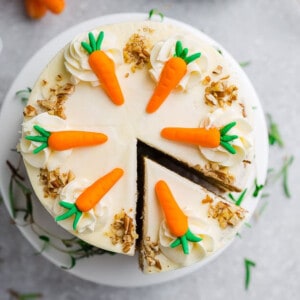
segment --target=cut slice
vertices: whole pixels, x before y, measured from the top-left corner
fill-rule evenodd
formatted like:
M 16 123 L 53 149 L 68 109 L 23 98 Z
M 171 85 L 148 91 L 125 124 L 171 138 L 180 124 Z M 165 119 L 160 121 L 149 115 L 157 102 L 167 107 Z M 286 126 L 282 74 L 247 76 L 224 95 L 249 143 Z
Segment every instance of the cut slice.
M 141 267 L 145 273 L 153 273 L 172 270 L 193 264 L 199 262 L 204 258 L 213 254 L 219 251 L 227 245 L 236 235 L 247 214 L 245 210 L 210 192 L 201 186 L 166 168 L 144 156 L 144 194 L 142 195 L 144 199 L 143 218 L 143 235 L 141 243 L 140 260 Z M 159 203 L 155 190 L 156 183 L 162 180 L 166 182 L 174 197 L 177 204 L 187 218 L 189 231 L 195 236 L 202 240 L 193 242 L 188 241 L 188 250 L 189 254 L 185 254 L 181 245 L 171 245 L 178 238 L 171 233 L 166 220 L 165 215 Z

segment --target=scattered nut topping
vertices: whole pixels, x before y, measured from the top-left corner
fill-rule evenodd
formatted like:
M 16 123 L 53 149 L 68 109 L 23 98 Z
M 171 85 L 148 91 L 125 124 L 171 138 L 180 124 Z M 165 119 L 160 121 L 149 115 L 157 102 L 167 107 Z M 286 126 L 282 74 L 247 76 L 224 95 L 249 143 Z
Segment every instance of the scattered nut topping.
M 33 117 L 37 115 L 37 110 L 31 105 L 27 105 L 24 109 L 23 111 L 23 115 L 26 117 Z
M 202 200 L 202 204 L 213 203 L 213 199 L 207 194 L 205 198 Z
M 227 226 L 231 226 L 233 227 L 237 225 L 240 221 L 244 219 L 246 211 L 242 208 L 238 206 L 229 204 L 221 201 L 219 201 L 215 206 L 211 205 L 210 206 L 208 212 L 208 217 L 211 217 L 218 220 L 219 226 L 223 229 L 227 228 Z
M 239 104 L 242 109 L 242 113 L 243 117 L 245 117 L 246 119 L 247 116 L 245 108 L 245 105 L 243 103 L 239 103 Z
M 210 106 L 216 106 L 223 107 L 227 105 L 231 106 L 233 102 L 237 100 L 237 95 L 238 88 L 234 85 L 229 85 L 228 81 L 222 79 L 218 81 L 212 81 L 209 86 L 208 85 L 205 89 L 205 93 L 204 98 L 206 104 Z
M 229 84 L 228 80 L 230 77 L 230 75 L 226 75 L 219 79 L 212 82 L 210 76 L 206 76 L 202 81 L 202 84 L 206 86 L 204 96 L 204 100 L 206 104 L 212 107 L 214 106 L 223 107 L 226 105 L 231 106 L 233 102 L 237 100 L 238 92 L 237 94 L 238 89 L 234 84 Z M 216 76 L 221 75 L 223 71 L 223 66 L 219 65 L 212 71 L 212 75 Z
M 155 30 L 149 27 L 144 27 L 142 28 L 143 32 L 153 33 Z
M 251 164 L 252 162 L 249 160 L 243 160 L 243 163 L 247 164 Z
M 68 97 L 70 95 L 74 92 L 75 88 L 75 86 L 74 85 L 70 83 L 66 83 L 65 85 L 57 87 L 56 89 L 52 88 L 49 89 L 50 93 L 50 97 L 47 99 L 41 100 L 37 100 L 38 105 L 43 109 L 47 111 L 50 115 L 55 115 L 60 117 L 66 120 L 66 116 L 64 112 L 64 104 Z
M 47 81 L 43 79 L 41 82 L 42 87 L 43 86 L 45 86 L 49 83 Z
M 127 72 L 124 77 L 127 78 L 129 77 L 129 73 Z
M 133 64 L 131 68 L 132 72 L 136 72 L 136 69 L 141 69 L 150 62 L 150 52 L 151 46 L 150 42 L 145 38 L 147 37 L 134 33 L 129 39 L 123 50 L 123 54 L 125 63 L 131 63 Z
M 216 75 L 220 75 L 222 73 L 223 69 L 224 68 L 220 65 L 218 65 L 212 72 L 212 74 Z
M 210 76 L 206 76 L 202 81 L 203 86 L 204 85 L 208 85 L 209 84 L 211 80 Z
M 58 74 L 55 79 L 57 81 L 62 81 L 63 77 L 61 74 Z
M 60 193 L 63 187 L 73 180 L 75 178 L 74 174 L 70 171 L 65 173 L 61 173 L 59 168 L 56 169 L 52 171 L 50 171 L 46 168 L 44 169 L 40 169 L 40 175 L 39 173 L 41 183 L 44 187 L 43 189 L 45 198 L 49 198 L 55 199 Z
M 155 257 L 161 252 L 159 246 L 157 242 L 152 242 L 150 241 L 150 237 L 149 236 L 144 240 L 143 245 L 142 252 L 146 261 L 149 267 L 150 266 L 154 266 L 160 270 L 162 269 L 162 267 L 160 261 Z
M 133 219 L 126 214 L 124 210 L 123 209 L 120 213 L 115 215 L 114 217 L 114 221 L 111 225 L 111 231 L 107 234 L 110 238 L 113 245 L 120 243 L 122 244 L 122 251 L 125 253 L 129 252 L 130 249 L 134 243 L 135 239 L 137 239 L 138 235 L 136 234 L 135 227 L 133 223 Z
M 235 180 L 235 177 L 231 174 L 228 172 L 228 168 L 220 165 L 218 163 L 214 162 L 209 162 L 205 165 L 204 170 L 205 174 L 208 176 L 214 177 L 222 181 L 226 184 L 233 184 Z

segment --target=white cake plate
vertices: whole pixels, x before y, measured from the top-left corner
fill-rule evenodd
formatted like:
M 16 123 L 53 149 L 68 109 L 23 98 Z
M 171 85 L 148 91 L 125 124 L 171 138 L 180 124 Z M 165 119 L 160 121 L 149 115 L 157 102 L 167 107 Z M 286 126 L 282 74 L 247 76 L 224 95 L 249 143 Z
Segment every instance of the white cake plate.
M 0 189 L 7 208 L 11 215 L 9 200 L 9 186 L 10 176 L 6 162 L 8 160 L 17 165 L 18 155 L 10 150 L 16 148 L 21 128 L 23 106 L 20 100 L 16 98 L 16 91 L 22 90 L 28 87 L 32 87 L 41 72 L 58 50 L 64 47 L 66 43 L 79 33 L 83 32 L 104 24 L 128 21 L 146 20 L 149 15 L 137 13 L 124 13 L 104 16 L 84 22 L 73 27 L 62 33 L 49 42 L 30 59 L 16 78 L 4 100 L 0 116 L 0 139 L 1 143 L 0 156 Z M 198 269 L 206 263 L 216 258 L 223 250 L 206 259 L 192 266 L 178 270 L 159 274 L 145 275 L 139 270 L 137 257 L 130 257 L 123 255 L 112 255 L 106 254 L 82 259 L 77 262 L 75 267 L 67 271 L 81 278 L 101 284 L 119 287 L 133 287 L 150 285 L 165 282 L 188 274 Z M 171 19 L 165 18 L 163 22 L 167 22 L 188 29 L 200 38 L 219 48 L 224 56 L 228 59 L 248 85 L 250 95 L 249 100 L 254 108 L 254 117 L 256 146 L 255 157 L 257 170 L 256 177 L 259 183 L 264 183 L 267 171 L 268 149 L 267 127 L 260 102 L 249 80 L 237 62 L 220 45 L 200 31 L 190 26 Z M 57 235 L 66 237 L 66 233 L 57 225 L 37 200 L 34 208 L 38 222 L 50 232 Z M 41 254 L 58 266 L 70 266 L 70 257 L 50 246 Z M 44 244 L 30 226 L 18 227 L 22 233 L 38 252 Z M 247 209 L 251 215 L 254 211 L 259 197 L 247 201 Z

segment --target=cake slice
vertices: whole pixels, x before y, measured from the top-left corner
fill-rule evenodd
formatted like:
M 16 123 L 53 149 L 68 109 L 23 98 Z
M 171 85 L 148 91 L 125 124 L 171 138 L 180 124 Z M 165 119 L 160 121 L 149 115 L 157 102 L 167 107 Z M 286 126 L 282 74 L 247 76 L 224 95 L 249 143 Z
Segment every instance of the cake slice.
M 157 273 L 176 269 L 202 261 L 203 259 L 216 253 L 226 246 L 235 237 L 246 217 L 247 213 L 244 209 L 207 190 L 199 185 L 194 183 L 180 175 L 145 157 L 144 160 L 144 192 L 143 197 L 144 201 L 143 218 L 143 235 L 141 243 L 140 258 L 140 265 L 144 273 Z M 173 220 L 169 220 L 168 212 L 163 209 L 157 187 L 162 181 L 167 185 L 177 205 L 177 214 L 173 215 Z M 180 231 L 180 222 L 184 219 L 183 215 L 187 217 L 188 233 L 185 231 L 186 241 L 182 241 L 176 232 Z M 170 205 L 167 210 L 170 211 Z

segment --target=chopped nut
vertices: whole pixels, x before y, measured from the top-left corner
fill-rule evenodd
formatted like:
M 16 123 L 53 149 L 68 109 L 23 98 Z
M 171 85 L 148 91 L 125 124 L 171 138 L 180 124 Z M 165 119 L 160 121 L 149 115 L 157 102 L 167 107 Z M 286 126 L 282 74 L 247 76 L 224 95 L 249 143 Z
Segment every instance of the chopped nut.
M 42 80 L 41 83 L 42 86 L 44 86 L 48 84 L 49 83 L 45 80 Z
M 135 227 L 133 223 L 133 219 L 126 214 L 124 210 L 123 209 L 120 213 L 115 215 L 114 217 L 114 221 L 111 225 L 111 231 L 106 234 L 110 237 L 110 238 L 113 245 L 115 245 L 119 243 L 122 244 L 122 251 L 125 253 L 129 252 L 135 240 L 138 236 L 135 231 Z
M 133 71 L 134 73 L 136 69 L 140 69 L 142 68 L 149 63 L 150 59 L 150 52 L 151 46 L 150 42 L 146 38 L 146 37 L 136 33 L 130 37 L 123 50 L 123 54 L 125 63 L 133 64 L 131 68 L 132 73 Z
M 214 206 L 211 204 L 208 210 L 208 217 L 211 217 L 218 220 L 219 226 L 223 229 L 227 228 L 227 226 L 231 226 L 233 227 L 239 224 L 239 223 L 245 216 L 245 210 L 242 208 L 238 206 L 229 204 L 221 201 L 220 201 Z
M 243 103 L 239 103 L 239 105 L 240 105 L 242 109 L 242 113 L 243 117 L 245 117 L 246 119 L 247 115 L 246 111 L 245 106 Z
M 57 81 L 62 81 L 63 77 L 61 74 L 58 74 L 55 79 Z
M 50 93 L 50 97 L 48 99 L 38 100 L 37 101 L 38 105 L 43 109 L 47 111 L 50 115 L 55 115 L 60 117 L 66 120 L 66 116 L 64 112 L 64 104 L 68 97 L 70 95 L 74 92 L 75 88 L 73 84 L 69 83 L 64 84 L 66 85 L 60 86 L 56 89 L 52 88 L 49 89 Z
M 220 75 L 222 73 L 223 69 L 224 68 L 220 65 L 218 65 L 212 72 L 212 74 L 216 75 Z
M 155 30 L 149 27 L 144 27 L 142 28 L 143 32 L 153 33 Z
M 32 105 L 28 105 L 24 108 L 23 115 L 26 117 L 33 117 L 37 115 L 37 111 L 36 111 L 35 107 L 32 106 Z
M 202 200 L 202 204 L 213 203 L 213 199 L 207 194 L 205 198 Z
M 40 169 L 40 173 L 39 175 L 41 184 L 45 187 L 43 189 L 44 193 L 44 197 L 47 198 L 49 197 L 53 199 L 57 198 L 63 187 L 73 180 L 75 177 L 72 171 L 70 171 L 66 173 L 61 173 L 59 168 L 58 168 L 54 170 L 50 171 L 46 168 L 44 169 Z
M 147 236 L 144 240 L 142 250 L 143 255 L 149 267 L 150 266 L 154 266 L 160 270 L 162 269 L 161 263 L 160 262 L 156 257 L 157 255 L 161 253 L 159 246 L 157 242 L 151 242 L 151 240 L 149 236 Z
M 237 95 L 238 88 L 234 85 L 230 85 L 229 87 L 228 81 L 226 81 L 229 77 L 229 75 L 224 77 L 217 81 L 207 82 L 206 80 L 205 82 L 207 86 L 205 89 L 204 98 L 205 103 L 210 106 L 216 106 L 223 107 L 226 105 L 231 106 L 233 102 L 237 100 L 238 93 Z M 218 66 L 216 70 L 213 71 L 213 74 L 217 75 L 218 72 L 221 72 L 221 66 Z
M 202 84 L 205 85 L 209 84 L 211 80 L 210 76 L 206 76 L 202 81 Z

